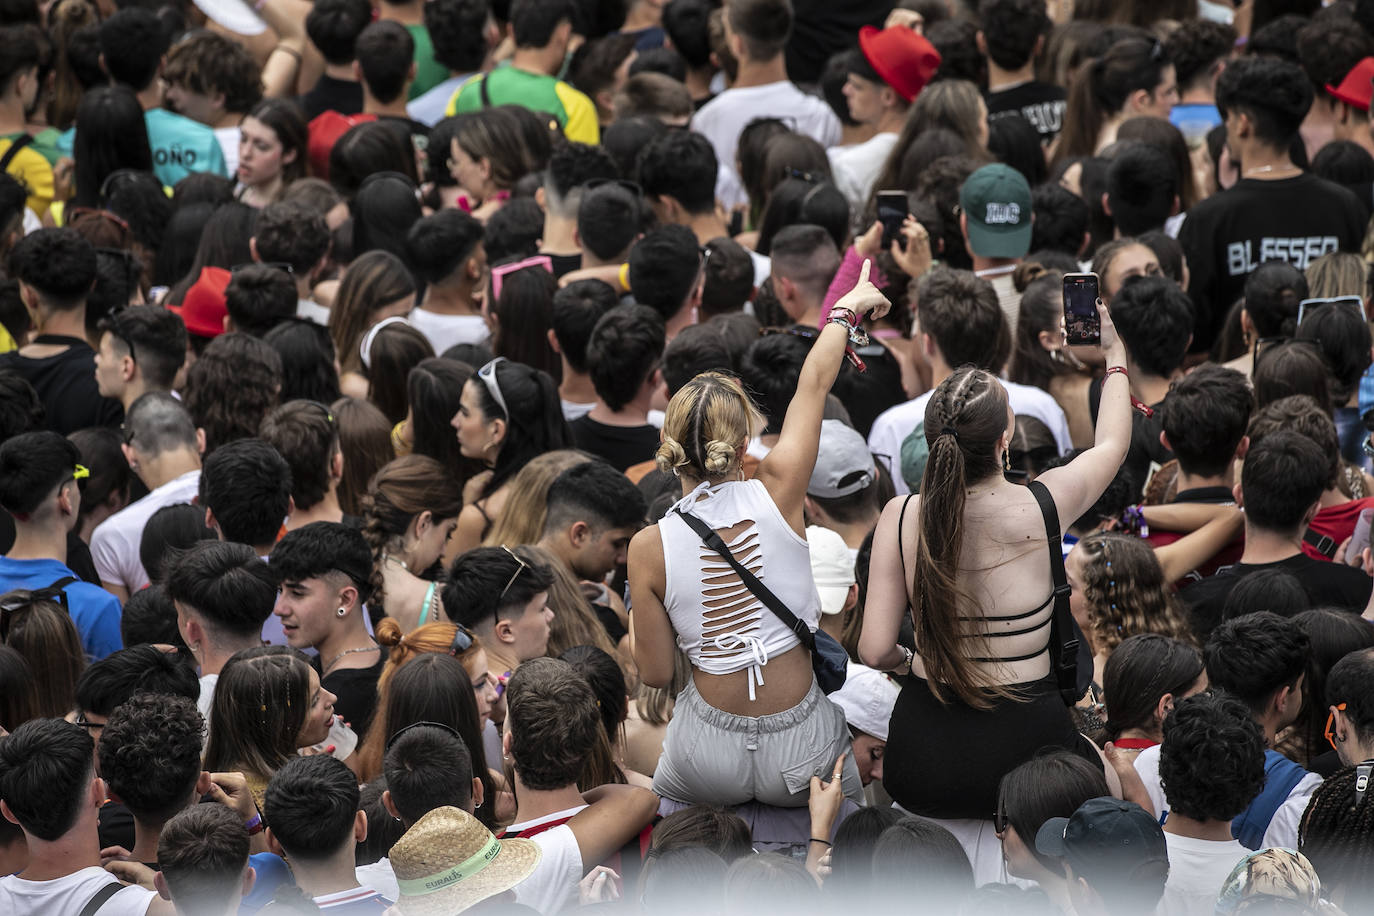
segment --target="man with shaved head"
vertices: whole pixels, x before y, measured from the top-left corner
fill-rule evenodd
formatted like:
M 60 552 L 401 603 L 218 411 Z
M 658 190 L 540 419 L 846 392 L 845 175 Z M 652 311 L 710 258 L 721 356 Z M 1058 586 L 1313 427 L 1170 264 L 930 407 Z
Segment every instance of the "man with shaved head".
M 196 428 L 189 414 L 178 400 L 166 392 L 149 392 L 141 396 L 130 406 L 123 425 L 123 452 L 131 468 L 151 492 L 107 519 L 93 531 L 91 543 L 92 556 L 103 586 L 123 602 L 131 594 L 147 585 L 149 580 L 140 559 L 139 548 L 144 526 L 157 510 L 168 505 L 193 502 L 197 496 L 205 434 Z

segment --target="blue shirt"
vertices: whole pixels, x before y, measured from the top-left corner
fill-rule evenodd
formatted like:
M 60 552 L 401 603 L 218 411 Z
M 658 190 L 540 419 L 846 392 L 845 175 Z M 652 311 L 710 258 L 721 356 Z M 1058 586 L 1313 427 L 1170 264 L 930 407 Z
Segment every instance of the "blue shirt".
M 162 108 L 145 110 L 145 123 L 154 163 L 153 170 L 159 181 L 169 188 L 192 173 L 209 172 L 229 178 L 223 152 L 212 129 L 201 123 Z M 60 153 L 67 156 L 72 155 L 75 127 L 60 135 L 57 145 Z
M 1217 107 L 1213 104 L 1187 103 L 1175 105 L 1170 114 L 1170 122 L 1182 132 L 1190 147 L 1205 142 L 1206 135 L 1213 128 L 1223 123 Z
M 121 608 L 117 599 L 102 588 L 78 579 L 64 588 L 70 615 L 79 633 L 83 648 L 90 660 L 99 660 L 123 648 L 120 630 Z M 34 590 L 46 588 L 62 578 L 75 577 L 76 573 L 54 559 L 13 559 L 0 556 L 0 593 L 16 589 Z
M 249 856 L 249 863 L 256 873 L 255 883 L 250 893 L 242 898 L 238 913 L 242 916 L 255 913 L 271 903 L 279 887 L 294 884 L 294 879 L 290 870 L 283 859 L 271 853 L 258 853 Z

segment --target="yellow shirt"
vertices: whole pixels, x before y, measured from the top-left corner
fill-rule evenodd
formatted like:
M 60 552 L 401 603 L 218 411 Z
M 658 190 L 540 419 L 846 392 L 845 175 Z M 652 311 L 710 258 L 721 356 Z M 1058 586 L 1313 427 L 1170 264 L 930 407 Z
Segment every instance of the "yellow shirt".
M 6 172 L 21 183 L 29 193 L 25 204 L 41 218 L 46 212 L 54 197 L 54 178 L 52 168 L 47 159 L 30 144 L 18 151 L 8 164 Z M 0 156 L 7 154 L 18 133 L 0 138 Z

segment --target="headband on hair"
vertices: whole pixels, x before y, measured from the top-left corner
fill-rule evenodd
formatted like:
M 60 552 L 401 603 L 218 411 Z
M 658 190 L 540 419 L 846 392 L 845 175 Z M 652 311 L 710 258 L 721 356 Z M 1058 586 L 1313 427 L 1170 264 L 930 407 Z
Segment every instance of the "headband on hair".
M 363 367 L 370 369 L 370 352 L 376 337 L 382 328 L 397 323 L 409 325 L 408 319 L 401 316 L 391 316 L 372 326 L 363 337 L 360 347 L 360 356 Z

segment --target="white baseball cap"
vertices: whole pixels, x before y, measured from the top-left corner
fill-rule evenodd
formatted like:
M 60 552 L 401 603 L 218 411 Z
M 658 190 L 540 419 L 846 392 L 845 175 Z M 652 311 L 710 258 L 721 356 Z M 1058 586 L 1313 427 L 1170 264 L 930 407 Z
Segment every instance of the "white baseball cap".
M 896 683 L 884 673 L 851 661 L 847 668 L 847 676 L 844 686 L 839 690 L 829 695 L 829 699 L 841 708 L 849 726 L 885 742 L 888 740 L 890 719 L 900 690 Z
M 835 615 L 842 612 L 851 586 L 856 583 L 853 555 L 842 536 L 830 529 L 815 525 L 807 527 L 806 533 L 810 554 L 811 571 L 820 597 L 822 614 Z

